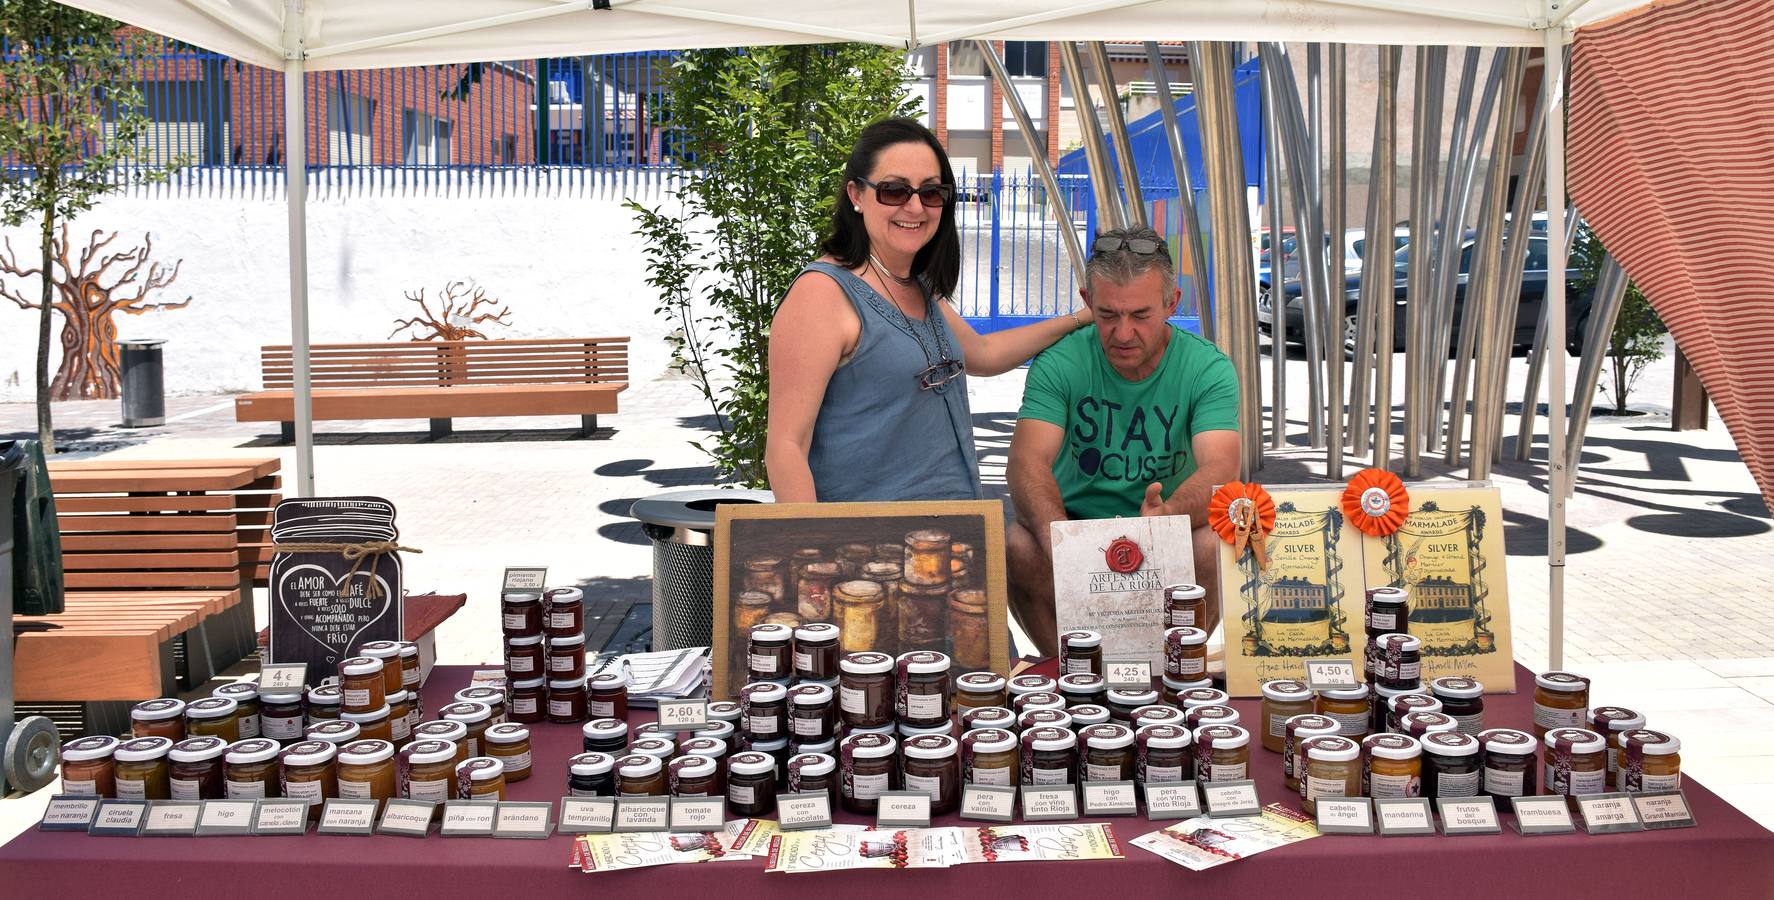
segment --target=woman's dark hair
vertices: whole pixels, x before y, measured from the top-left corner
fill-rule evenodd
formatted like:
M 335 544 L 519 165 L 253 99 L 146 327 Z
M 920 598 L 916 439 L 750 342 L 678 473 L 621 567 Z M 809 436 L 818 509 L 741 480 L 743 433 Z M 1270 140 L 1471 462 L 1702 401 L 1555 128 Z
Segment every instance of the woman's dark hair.
M 908 118 L 890 118 L 870 124 L 860 135 L 847 160 L 837 194 L 830 232 L 821 248 L 848 269 L 866 263 L 870 249 L 869 238 L 860 214 L 853 208 L 846 191 L 847 186 L 859 178 L 868 178 L 884 148 L 900 143 L 923 142 L 936 154 L 942 183 L 953 186 L 956 181 L 946 153 L 934 134 L 919 122 Z M 935 236 L 915 255 L 910 272 L 915 276 L 921 275 L 935 296 L 952 297 L 958 282 L 960 259 L 959 239 L 954 212 L 958 191 L 942 209 Z

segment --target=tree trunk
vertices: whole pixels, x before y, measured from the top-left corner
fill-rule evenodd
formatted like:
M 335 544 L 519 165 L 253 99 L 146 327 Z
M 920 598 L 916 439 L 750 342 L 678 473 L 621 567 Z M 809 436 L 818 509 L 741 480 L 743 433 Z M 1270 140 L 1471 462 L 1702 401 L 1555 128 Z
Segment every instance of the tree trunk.
M 119 395 L 120 369 L 116 339 L 116 326 L 110 304 L 102 302 L 93 307 L 84 307 L 72 310 L 63 307 L 64 322 L 60 337 L 62 360 L 51 386 L 52 397 L 56 400 L 116 399 Z
M 1615 386 L 1614 394 L 1615 414 L 1623 417 L 1627 412 L 1626 398 L 1627 380 L 1627 367 L 1630 361 L 1622 355 L 1613 357 L 1612 362 L 1613 378 Z
M 53 310 L 53 245 L 54 211 L 52 207 L 44 211 L 41 230 L 41 279 L 40 314 L 35 381 L 39 440 L 46 458 L 55 453 L 49 378 L 49 356 L 51 321 Z

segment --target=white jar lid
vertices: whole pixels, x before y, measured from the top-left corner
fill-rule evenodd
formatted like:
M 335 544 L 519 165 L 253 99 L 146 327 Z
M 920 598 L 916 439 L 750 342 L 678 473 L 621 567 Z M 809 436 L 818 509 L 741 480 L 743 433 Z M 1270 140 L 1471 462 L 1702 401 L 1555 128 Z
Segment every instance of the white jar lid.
M 238 714 L 238 702 L 231 698 L 220 696 L 214 696 L 193 701 L 186 706 L 186 717 L 190 719 L 219 719 Z
M 1216 725 L 1203 726 L 1195 730 L 1194 736 L 1197 746 L 1208 751 L 1216 749 L 1231 749 L 1247 746 L 1249 742 L 1249 733 L 1241 727 L 1234 725 Z
M 1159 700 L 1159 693 L 1155 690 L 1148 689 L 1144 690 L 1107 690 L 1107 702 L 1111 705 L 1133 707 L 1139 707 L 1154 704 Z
M 483 721 L 491 717 L 491 709 L 487 704 L 475 701 L 460 701 L 442 707 L 439 711 L 445 720 L 462 722 L 467 724 L 471 724 Z
M 307 690 L 307 700 L 310 705 L 321 705 L 336 706 L 342 704 L 343 700 L 342 688 L 337 684 L 324 684 L 311 687 Z
M 1064 633 L 1061 637 L 1062 642 L 1065 646 L 1073 648 L 1086 649 L 1100 646 L 1102 641 L 1100 633 L 1090 630 L 1077 630 Z
M 877 758 L 893 756 L 897 749 L 897 741 L 891 735 L 869 732 L 853 733 L 842 740 L 840 744 L 840 752 L 848 751 L 855 758 Z
M 582 633 L 560 636 L 549 636 L 548 643 L 550 648 L 571 648 L 576 645 L 582 646 L 585 641 L 585 635 Z
M 728 757 L 728 775 L 755 775 L 775 772 L 777 765 L 776 759 L 768 753 L 756 751 L 745 751 Z M 621 774 L 630 774 L 624 769 Z
M 1605 742 L 1601 735 L 1587 729 L 1573 728 L 1557 728 L 1547 731 L 1543 738 L 1544 745 L 1549 750 L 1554 748 L 1555 742 L 1563 741 L 1570 744 L 1571 753 L 1599 753 L 1605 748 Z
M 777 702 L 785 700 L 787 693 L 787 689 L 783 684 L 772 682 L 752 682 L 741 688 L 741 693 L 752 704 Z
M 380 659 L 397 658 L 402 650 L 399 642 L 391 641 L 372 641 L 364 644 L 357 649 L 362 656 Z
M 1408 602 L 1408 593 L 1403 589 L 1390 586 L 1384 586 L 1369 590 L 1365 596 L 1369 603 L 1401 604 Z
M 1481 697 L 1484 692 L 1483 685 L 1475 679 L 1463 676 L 1445 676 L 1432 680 L 1431 687 L 1435 696 L 1458 699 L 1471 699 Z
M 1017 739 L 1010 731 L 998 728 L 981 728 L 968 732 L 961 741 L 972 749 L 973 753 L 997 753 L 1009 751 L 1016 747 Z
M 1064 711 L 1071 717 L 1072 726 L 1079 727 L 1108 722 L 1112 717 L 1110 711 L 1104 706 L 1096 704 L 1079 704 L 1068 708 Z
M 836 747 L 836 737 L 823 740 L 805 741 L 798 739 L 792 741 L 792 752 L 797 755 L 810 753 L 821 754 L 828 754 L 834 751 Z
M 708 704 L 708 715 L 711 721 L 721 721 L 732 722 L 738 720 L 742 712 L 741 704 L 735 701 L 716 701 Z
M 1035 727 L 1048 726 L 1070 728 L 1073 723 L 1073 719 L 1068 711 L 1060 708 L 1043 707 L 1026 710 L 1018 716 L 1018 726 L 1024 730 Z
M 626 737 L 629 731 L 629 726 L 624 720 L 610 718 L 601 718 L 586 722 L 582 727 L 582 737 L 588 739 L 602 739 L 619 736 Z
M 240 681 L 222 685 L 212 692 L 213 696 L 226 697 L 241 702 L 248 702 L 259 698 L 259 686 L 253 682 Z
M 797 772 L 803 777 L 826 775 L 835 771 L 836 761 L 832 756 L 821 752 L 803 752 L 790 758 L 787 765 L 790 770 Z
M 1142 725 L 1135 733 L 1136 739 L 1145 743 L 1147 747 L 1159 749 L 1181 749 L 1190 745 L 1192 736 L 1188 729 L 1180 725 L 1165 723 Z
M 325 720 L 308 727 L 305 734 L 306 738 L 322 740 L 338 745 L 357 740 L 361 737 L 361 728 L 357 723 L 340 720 Z
M 904 741 L 910 738 L 925 735 L 952 735 L 954 730 L 952 722 L 945 721 L 942 725 L 930 726 L 912 726 L 902 722 L 897 725 L 897 732 L 903 745 Z
M 138 703 L 131 709 L 131 719 L 141 721 L 157 721 L 177 718 L 183 715 L 186 703 L 175 698 L 160 698 Z
M 749 638 L 752 643 L 785 643 L 791 640 L 794 635 L 794 629 L 786 625 L 774 623 L 762 623 L 752 627 L 749 632 Z
M 1067 728 L 1050 726 L 1042 726 L 1024 730 L 1022 737 L 1032 751 L 1056 751 L 1076 748 L 1077 740 L 1076 734 Z
M 96 735 L 77 738 L 62 744 L 61 757 L 63 761 L 79 762 L 110 758 L 121 743 L 116 737 L 104 735 Z
M 919 650 L 899 655 L 898 660 L 908 674 L 930 674 L 947 672 L 951 666 L 950 658 L 945 654 L 937 651 Z
M 582 677 L 571 679 L 552 679 L 547 682 L 547 686 L 550 692 L 575 692 L 583 690 L 586 686 L 587 680 Z
M 547 590 L 544 594 L 544 599 L 555 605 L 577 605 L 583 601 L 583 591 L 576 587 L 558 587 Z
M 1084 740 L 1087 748 L 1098 749 L 1116 749 L 1132 746 L 1134 736 L 1132 730 L 1117 724 L 1096 724 L 1080 730 L 1079 734 Z
M 1187 583 L 1180 583 L 1164 587 L 1164 596 L 1168 599 L 1187 600 L 1205 598 L 1205 588 L 1199 585 Z
M 1389 650 L 1394 649 L 1400 652 L 1420 651 L 1421 645 L 1421 640 L 1415 636 L 1399 633 L 1387 633 L 1379 635 L 1374 638 L 1375 645 Z
M 1307 758 L 1332 762 L 1346 762 L 1358 759 L 1361 753 L 1361 747 L 1355 741 L 1339 736 L 1322 736 L 1311 738 L 1304 743 Z
M 409 691 L 404 689 L 400 690 L 386 692 L 385 699 L 388 705 L 393 706 L 409 702 L 410 698 Z
M 1264 698 L 1278 702 L 1304 702 L 1312 699 L 1312 693 L 1310 689 L 1304 682 L 1288 679 L 1278 679 L 1264 682 L 1261 686 L 1261 691 Z
M 371 657 L 362 656 L 346 659 L 340 665 L 340 671 L 342 675 L 349 676 L 376 674 L 381 672 L 384 667 L 382 660 Z
M 990 672 L 970 672 L 958 676 L 955 680 L 957 690 L 974 693 L 994 693 L 1005 689 L 1007 682 L 1003 676 Z
M 711 777 L 715 774 L 717 766 L 714 759 L 707 757 L 695 755 L 686 755 L 675 758 L 668 763 L 668 767 L 671 773 L 679 778 L 700 778 Z
M 1058 690 L 1063 693 L 1096 693 L 1105 690 L 1106 682 L 1103 676 L 1090 673 L 1073 673 L 1062 676 L 1058 679 Z
M 1413 712 L 1441 712 L 1443 708 L 1442 702 L 1429 694 L 1402 694 L 1390 699 L 1387 705 L 1395 717 L 1400 716 Z
M 1398 729 L 1403 733 L 1426 737 L 1432 734 L 1457 730 L 1458 723 L 1444 713 L 1420 710 L 1407 713 L 1397 719 Z
M 1426 734 L 1421 740 L 1424 752 L 1440 756 L 1463 756 L 1476 755 L 1480 748 L 1480 743 L 1475 737 L 1455 731 L 1440 731 Z
M 1379 683 L 1375 688 L 1375 694 L 1385 703 L 1389 706 L 1391 699 L 1408 694 L 1418 694 L 1430 696 L 1430 688 L 1421 685 L 1409 688 L 1393 688 Z
M 1130 715 L 1131 721 L 1138 725 L 1174 722 L 1182 721 L 1185 717 L 1184 713 L 1174 707 L 1158 704 L 1151 704 L 1134 709 Z
M 201 736 L 180 741 L 169 750 L 168 757 L 175 762 L 200 762 L 221 757 L 227 748 L 227 742 L 221 738 L 213 736 Z
M 453 742 L 440 740 L 425 740 L 409 743 L 402 751 L 411 764 L 427 765 L 454 760 L 458 748 Z
M 1535 682 L 1538 687 L 1551 691 L 1560 692 L 1583 692 L 1588 690 L 1590 685 L 1587 679 L 1569 672 L 1559 671 L 1549 671 L 1536 676 Z
M 588 752 L 571 756 L 568 761 L 571 775 L 590 776 L 611 772 L 615 764 L 615 758 L 608 754 L 597 752 Z
M 483 734 L 484 739 L 490 744 L 515 744 L 525 742 L 530 739 L 530 730 L 526 725 L 518 723 L 502 723 L 488 728 Z
M 1420 755 L 1422 748 L 1421 743 L 1415 738 L 1409 735 L 1388 733 L 1368 736 L 1362 743 L 1373 757 L 1397 760 L 1407 760 L 1416 758 Z
M 1326 689 L 1320 692 L 1321 697 L 1336 700 L 1367 700 L 1369 696 L 1368 686 L 1363 682 L 1352 687 Z
M 904 755 L 909 758 L 922 759 L 945 759 L 955 756 L 959 743 L 952 737 L 945 734 L 922 734 L 905 739 L 901 744 Z
M 414 739 L 432 739 L 456 742 L 464 740 L 467 735 L 467 726 L 462 722 L 450 720 L 436 720 L 421 723 L 412 729 Z
M 307 766 L 323 764 L 333 761 L 337 754 L 337 747 L 328 741 L 305 740 L 286 747 L 282 755 L 282 763 L 286 768 L 290 766 Z
M 1283 724 L 1292 727 L 1296 738 L 1322 736 L 1340 733 L 1341 727 L 1340 723 L 1329 717 L 1313 713 L 1307 713 L 1288 717 Z
M 502 595 L 502 602 L 525 604 L 523 603 L 540 602 L 541 596 L 538 592 L 504 592 Z
M 840 630 L 835 624 L 815 622 L 804 625 L 794 630 L 794 636 L 797 641 L 827 641 L 839 639 Z M 874 582 L 864 582 L 873 585 Z
M 1181 702 L 1185 711 L 1199 706 L 1216 705 L 1226 705 L 1229 701 L 1229 695 L 1224 691 L 1213 688 L 1194 688 L 1178 694 L 1178 701 Z
M 1179 626 L 1166 629 L 1164 636 L 1166 643 L 1181 646 L 1190 646 L 1206 644 L 1208 640 L 1207 632 L 1199 628 L 1188 626 Z
M 631 742 L 628 751 L 631 755 L 646 755 L 661 758 L 666 758 L 672 756 L 676 750 L 675 742 L 660 736 L 650 736 L 637 739 Z
M 1488 753 L 1498 753 L 1516 755 L 1531 755 L 1539 745 L 1533 735 L 1519 730 L 1506 728 L 1486 729 L 1477 736 L 1483 743 L 1483 749 Z
M 491 706 L 502 705 L 505 701 L 505 692 L 502 688 L 486 687 L 467 687 L 457 692 L 454 698 L 457 701 L 482 702 Z
M 276 758 L 281 748 L 277 741 L 263 738 L 250 738 L 241 740 L 229 745 L 225 754 L 225 761 L 230 765 L 240 765 L 266 762 Z
M 390 717 L 391 707 L 386 703 L 379 708 L 367 713 L 361 713 L 341 712 L 339 720 L 360 723 L 373 722 L 379 719 Z
M 506 638 L 506 644 L 508 648 L 517 647 L 539 646 L 543 641 L 544 635 L 540 633 L 511 637 Z
M 502 777 L 504 773 L 504 765 L 502 761 L 492 757 L 481 756 L 470 758 L 457 765 L 456 770 L 458 777 L 465 773 L 469 775 L 471 781 L 489 781 L 495 778 Z
M 1065 699 L 1056 693 L 1043 691 L 1027 693 L 1016 696 L 1012 703 L 1014 709 L 1019 713 L 1034 709 L 1048 708 L 1055 709 L 1065 708 Z
M 1213 705 L 1196 707 L 1187 711 L 1185 715 L 1185 721 L 1193 727 L 1199 728 L 1203 726 L 1218 725 L 1238 725 L 1241 721 L 1241 717 L 1237 710 L 1229 706 Z
M 830 688 L 820 684 L 803 683 L 790 690 L 791 702 L 799 706 L 816 706 L 830 703 L 833 698 L 833 692 Z
M 1193 689 L 1212 689 L 1212 678 L 1203 678 L 1188 680 L 1173 679 L 1167 675 L 1160 674 L 1162 685 L 1174 695 Z
M 415 643 L 402 641 L 400 644 L 400 655 L 403 660 L 407 657 L 417 658 L 419 654 L 418 649 Z
M 1621 736 L 1622 744 L 1638 743 L 1646 754 L 1665 755 L 1679 753 L 1681 745 L 1679 739 L 1664 732 L 1641 728 L 1624 732 Z
M 1016 721 L 1016 714 L 1010 709 L 1003 707 L 978 707 L 974 708 L 964 708 L 961 713 L 961 719 L 965 728 L 969 730 L 988 728 L 1008 727 Z
M 870 651 L 848 653 L 841 658 L 839 663 L 841 671 L 852 674 L 881 674 L 891 672 L 894 666 L 894 659 L 887 654 Z
M 703 756 L 713 759 L 718 759 L 725 756 L 728 751 L 727 743 L 724 739 L 704 737 L 696 737 L 682 743 L 679 747 L 680 752 L 689 755 Z
M 1624 731 L 1644 728 L 1646 719 L 1644 715 L 1633 710 L 1616 706 L 1592 707 L 1586 715 L 1591 730 L 1601 733 Z
M 1014 696 L 1038 692 L 1052 692 L 1056 690 L 1057 682 L 1051 677 L 1035 674 L 1012 677 L 1008 682 L 1009 691 Z
M 341 765 L 371 765 L 393 758 L 394 746 L 388 741 L 374 739 L 353 742 L 340 747 L 338 758 Z

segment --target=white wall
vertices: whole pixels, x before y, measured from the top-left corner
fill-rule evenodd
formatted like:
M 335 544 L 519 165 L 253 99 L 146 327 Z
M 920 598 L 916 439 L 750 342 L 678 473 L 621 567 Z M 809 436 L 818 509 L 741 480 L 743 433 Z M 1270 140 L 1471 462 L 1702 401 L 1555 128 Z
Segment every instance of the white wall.
M 424 287 L 429 302 L 448 280 L 473 278 L 511 308 L 511 327 L 487 331 L 490 338 L 631 336 L 631 380 L 651 379 L 663 369 L 669 355 L 661 337 L 670 329 L 654 312 L 656 300 L 645 283 L 645 259 L 623 199 L 631 196 L 650 206 L 672 203 L 667 186 L 644 177 L 572 172 L 427 172 L 358 171 L 344 187 L 311 177 L 308 225 L 311 333 L 314 343 L 385 341 L 396 320 L 418 312 L 403 294 Z M 290 343 L 285 208 L 281 179 L 219 178 L 200 172 L 173 186 L 132 190 L 77 218 L 69 232 L 78 248 L 94 228 L 122 231 L 113 247 L 130 247 L 145 231 L 153 235 L 155 260 L 184 263 L 177 280 L 157 300 L 194 299 L 186 309 L 116 317 L 121 338 L 166 338 L 166 388 L 175 394 L 258 389 L 259 346 Z M 31 400 L 38 312 L 0 299 L 0 401 Z M 28 228 L 2 230 L 22 257 L 35 258 L 35 232 Z M 59 361 L 59 316 L 52 337 L 52 375 Z M 37 296 L 35 281 L 20 286 L 27 297 Z

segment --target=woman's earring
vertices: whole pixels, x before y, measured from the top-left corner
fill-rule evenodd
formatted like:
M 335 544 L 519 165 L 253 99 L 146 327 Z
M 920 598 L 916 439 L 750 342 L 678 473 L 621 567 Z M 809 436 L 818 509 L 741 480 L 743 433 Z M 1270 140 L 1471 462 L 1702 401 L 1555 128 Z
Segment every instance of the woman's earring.
M 853 205 L 853 210 L 858 213 L 860 213 L 860 206 L 858 205 Z

